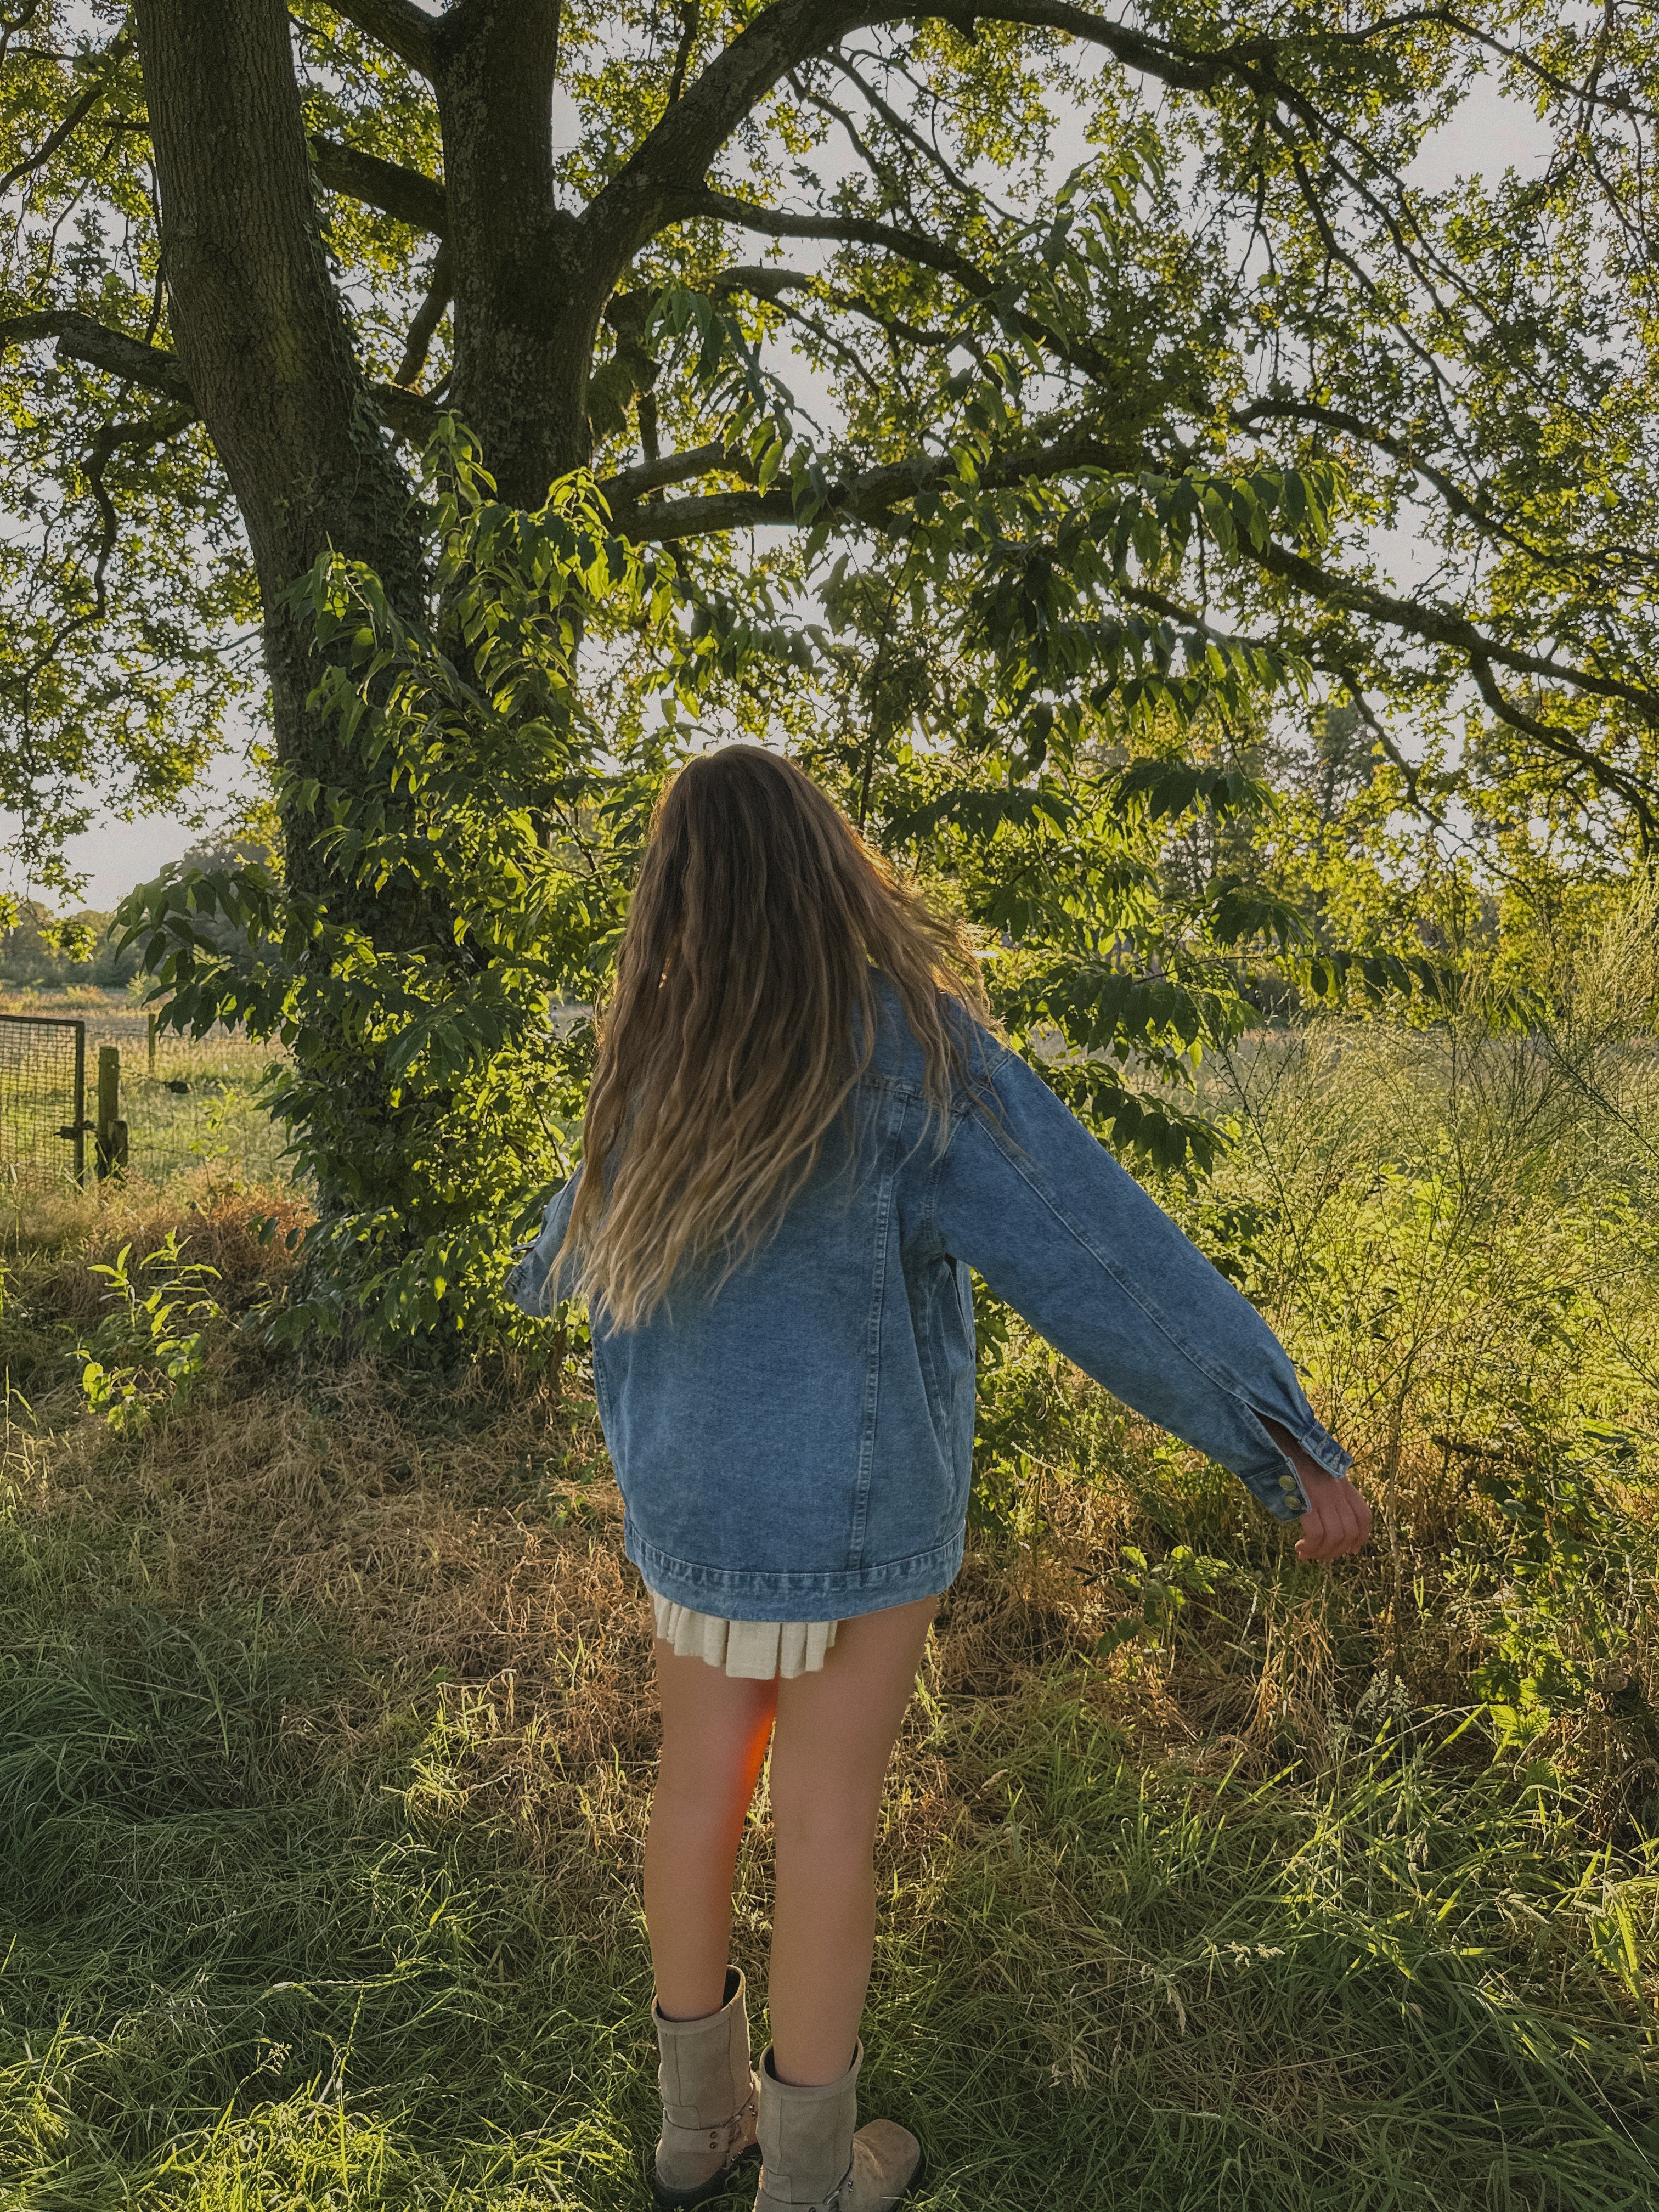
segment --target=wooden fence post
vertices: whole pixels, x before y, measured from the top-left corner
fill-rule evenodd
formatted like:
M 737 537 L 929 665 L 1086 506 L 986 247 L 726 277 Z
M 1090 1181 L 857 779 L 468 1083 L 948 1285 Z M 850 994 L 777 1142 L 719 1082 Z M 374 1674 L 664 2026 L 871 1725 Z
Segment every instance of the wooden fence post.
M 128 1123 L 119 1118 L 119 1048 L 107 1045 L 100 1048 L 99 1058 L 95 1146 L 96 1173 L 100 1181 L 125 1170 L 128 1162 L 129 1136 Z

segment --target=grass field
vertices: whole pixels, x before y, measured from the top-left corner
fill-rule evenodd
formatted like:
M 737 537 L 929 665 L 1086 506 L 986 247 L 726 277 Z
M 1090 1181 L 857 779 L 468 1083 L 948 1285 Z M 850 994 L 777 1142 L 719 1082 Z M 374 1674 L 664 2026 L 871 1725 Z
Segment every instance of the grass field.
M 1322 1579 L 1237 1494 L 1017 1335 L 986 1373 L 978 1533 L 932 1644 L 887 1800 L 865 2104 L 915 2125 L 930 2154 L 926 2212 L 1084 2205 L 1158 2212 L 1438 2212 L 1659 2204 L 1659 1871 L 1654 1417 L 1638 1371 L 1656 1299 L 1623 1150 L 1567 1115 L 1481 1153 L 1415 1039 L 1346 1051 L 1341 1095 L 1321 1058 L 1255 1086 L 1261 1136 L 1193 1206 L 1195 1234 L 1228 1234 L 1266 1304 L 1292 1232 L 1304 1291 L 1279 1316 L 1355 1443 L 1381 1510 L 1373 1554 Z M 643 2206 L 655 2086 L 637 1871 L 656 1741 L 647 1626 L 580 1368 L 480 1363 L 439 1377 L 267 1353 L 231 1322 L 279 1276 L 293 1196 L 198 1169 L 192 1181 L 59 1201 L 14 1221 L 0 1328 L 9 1389 L 0 1565 L 0 2205 L 33 2212 Z M 83 1411 L 72 1357 L 100 1307 L 90 1261 L 155 1249 L 169 1225 L 219 1276 L 200 1389 L 185 1410 L 121 1434 Z M 769 1909 L 763 1795 L 743 1850 L 736 1943 L 761 2013 Z M 1376 1158 L 1389 1127 L 1393 1180 L 1318 1167 L 1316 1141 Z M 1626 1058 L 1620 1111 L 1646 1113 L 1644 1065 Z M 1461 1200 L 1436 1212 L 1413 1142 Z M 1547 1143 L 1552 1176 L 1502 1167 Z M 1583 1423 L 1626 1440 L 1587 1457 Z M 1616 1325 L 1629 1358 L 1585 1349 Z M 1333 1101 L 1310 1121 L 1307 1066 Z M 1564 1297 L 1570 1217 L 1579 1305 Z M 1486 1127 L 1514 1121 L 1488 1082 Z

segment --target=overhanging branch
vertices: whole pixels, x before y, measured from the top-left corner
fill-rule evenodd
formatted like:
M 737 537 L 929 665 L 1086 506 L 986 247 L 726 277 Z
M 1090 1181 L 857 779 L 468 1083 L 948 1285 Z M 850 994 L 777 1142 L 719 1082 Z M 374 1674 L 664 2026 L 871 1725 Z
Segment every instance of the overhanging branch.
M 708 218 L 777 237 L 867 245 L 948 276 L 972 297 L 985 301 L 997 289 L 994 279 L 965 254 L 927 235 L 871 218 L 804 215 L 769 208 L 732 195 L 701 189 L 672 196 L 672 220 Z M 1015 315 L 1020 329 L 1049 349 L 1059 361 L 1098 377 L 1109 369 L 1097 348 L 1071 337 L 1024 307 Z M 854 302 L 837 300 L 897 329 L 899 324 Z M 964 333 L 953 340 L 972 349 L 973 341 Z
M 337 13 L 422 74 L 431 77 L 435 65 L 434 32 L 439 21 L 408 0 L 332 0 Z
M 1482 659 L 1549 684 L 1562 684 L 1633 708 L 1648 723 L 1659 726 L 1659 696 L 1645 686 L 1540 655 L 1486 636 L 1473 622 L 1435 604 L 1405 599 L 1352 578 L 1334 574 L 1308 558 L 1270 541 L 1261 551 L 1242 541 L 1241 550 L 1267 572 L 1281 578 L 1310 598 L 1369 617 L 1398 633 L 1453 648 L 1474 665 Z
M 70 311 L 40 311 L 0 320 L 0 353 L 14 343 L 55 337 L 60 356 L 74 359 L 166 398 L 185 411 L 161 434 L 170 434 L 198 415 L 193 392 L 175 356 Z M 425 396 L 385 383 L 368 387 L 386 419 L 399 436 L 422 443 L 435 426 L 440 410 Z
M 697 186 L 717 154 L 763 97 L 802 63 L 830 52 L 851 31 L 931 19 L 950 22 L 969 38 L 979 21 L 1056 31 L 1108 52 L 1123 66 L 1173 89 L 1208 94 L 1233 81 L 1301 114 L 1307 105 L 1297 82 L 1279 67 L 1285 48 L 1305 46 L 1326 33 L 1252 37 L 1205 52 L 1186 49 L 1062 0 L 1004 0 L 994 5 L 871 5 L 868 0 L 776 0 L 760 9 L 665 112 L 625 165 L 589 205 L 583 221 L 621 268 L 665 222 L 674 220 L 672 198 Z M 1334 39 L 1370 40 L 1413 24 L 1440 20 L 1433 9 L 1407 10 Z
M 44 310 L 0 319 L 0 352 L 12 343 L 55 337 L 60 357 L 73 359 L 112 374 L 196 411 L 195 396 L 180 364 L 173 354 L 100 324 L 89 317 L 71 310 Z
M 1504 696 L 1494 673 L 1491 654 L 1470 653 L 1468 665 L 1482 698 L 1498 720 L 1535 739 L 1559 760 L 1625 799 L 1635 813 L 1644 845 L 1659 841 L 1659 820 L 1653 811 L 1653 794 L 1637 779 L 1575 739 L 1570 732 L 1528 714 Z M 1419 769 L 1403 754 L 1368 702 L 1360 677 L 1341 660 L 1326 658 L 1310 651 L 1311 664 L 1339 678 L 1370 732 L 1403 776 L 1408 804 L 1438 826 L 1443 826 L 1444 815 L 1425 802 L 1419 789 Z M 1236 638 L 1213 628 L 1197 610 L 1149 587 L 1136 585 L 1124 593 L 1132 603 L 1190 628 L 1196 634 L 1224 646 L 1244 645 L 1258 650 L 1264 640 Z
M 401 222 L 441 236 L 447 229 L 447 201 L 444 185 L 417 172 L 355 149 L 319 133 L 308 140 L 317 175 L 325 186 L 378 209 Z
M 1466 663 L 1492 713 L 1626 801 L 1636 816 L 1645 846 L 1659 845 L 1659 813 L 1643 781 L 1575 739 L 1570 732 L 1528 714 L 1504 697 L 1495 672 L 1499 669 L 1607 699 L 1633 709 L 1650 726 L 1659 725 L 1659 696 L 1644 686 L 1495 641 L 1466 618 L 1433 604 L 1407 600 L 1323 568 L 1306 556 L 1270 542 L 1265 549 L 1242 548 L 1258 566 L 1313 600 L 1366 616 L 1400 635 L 1452 648 Z M 632 505 L 642 491 L 732 464 L 721 447 L 711 446 L 670 458 L 649 469 L 625 471 L 605 485 L 619 532 L 636 542 L 664 543 L 760 526 L 803 527 L 791 487 L 718 492 Z M 827 511 L 836 525 L 878 525 L 902 503 L 956 480 L 957 464 L 953 457 L 917 454 L 902 462 L 861 472 L 829 488 Z M 987 462 L 979 482 L 987 490 L 1087 469 L 1125 475 L 1151 465 L 1146 454 L 1079 435 Z
M 720 492 L 614 511 L 617 529 L 636 542 L 667 542 L 752 526 L 798 525 L 792 488 L 775 486 L 766 490 Z M 952 456 L 919 453 L 901 461 L 860 472 L 828 488 L 828 510 L 840 521 L 875 524 L 906 501 L 958 480 L 958 463 Z M 1117 473 L 1138 471 L 1148 464 L 1140 451 L 1081 434 L 988 463 L 980 473 L 980 485 L 991 489 L 1086 468 Z M 611 481 L 613 486 L 629 489 L 639 471 L 630 471 Z M 706 447 L 677 458 L 689 464 L 701 453 L 725 453 L 724 447 Z M 735 465 L 724 458 L 707 463 L 709 469 Z M 672 466 L 674 456 L 656 466 Z M 673 481 L 658 475 L 654 482 Z
M 1306 399 L 1260 399 L 1230 410 L 1229 419 L 1239 428 L 1252 432 L 1261 422 L 1270 420 L 1310 422 L 1340 431 L 1376 448 L 1431 483 L 1451 511 L 1485 532 L 1541 557 L 1520 535 L 1482 507 L 1449 473 L 1419 454 L 1408 441 L 1396 436 L 1350 412 Z
M 637 229 L 629 252 L 650 234 L 653 206 L 665 191 L 694 184 L 754 106 L 794 67 L 831 49 L 851 31 L 932 17 L 970 25 L 975 18 L 1060 30 L 1107 50 L 1125 64 L 1178 88 L 1207 90 L 1238 70 L 1238 61 L 1186 55 L 1158 40 L 1079 7 L 1036 3 L 971 8 L 870 5 L 868 0 L 777 0 L 759 12 L 670 106 L 635 153 L 590 209 L 605 229 L 614 218 Z
M 866 218 L 801 215 L 763 205 L 733 195 L 702 189 L 690 189 L 669 194 L 667 220 L 680 221 L 708 218 L 772 236 L 829 242 L 863 244 L 887 251 L 952 277 L 971 290 L 980 294 L 990 289 L 990 281 L 969 258 L 924 234 Z
M 1655 794 L 1637 779 L 1574 739 L 1571 732 L 1525 711 L 1506 697 L 1497 680 L 1491 655 L 1475 653 L 1469 655 L 1470 669 L 1483 700 L 1498 720 L 1534 739 L 1548 751 L 1587 775 L 1595 785 L 1623 799 L 1634 812 L 1644 851 L 1650 854 L 1659 843 L 1659 815 L 1655 812 Z
M 719 440 L 703 446 L 638 464 L 600 482 L 597 488 L 614 512 L 629 505 L 651 491 L 721 471 L 750 477 L 755 465 L 742 447 L 729 447 Z

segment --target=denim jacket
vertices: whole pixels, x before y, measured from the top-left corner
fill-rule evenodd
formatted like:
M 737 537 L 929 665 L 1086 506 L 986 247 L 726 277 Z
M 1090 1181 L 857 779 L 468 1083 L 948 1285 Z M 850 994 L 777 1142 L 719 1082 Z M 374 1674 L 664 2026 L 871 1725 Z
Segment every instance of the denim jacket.
M 600 1419 L 625 1504 L 625 1547 L 653 1591 L 706 1614 L 761 1620 L 844 1618 L 944 1591 L 962 1561 L 975 1424 L 975 1346 L 969 1267 L 1061 1352 L 1122 1401 L 1233 1470 L 1273 1515 L 1291 1521 L 1308 1508 L 1297 1474 L 1262 1424 L 1270 1418 L 1334 1476 L 1351 1461 L 1313 1416 L 1288 1357 L 1266 1323 L 1024 1061 L 974 1025 L 967 1077 L 943 1133 L 923 1099 L 921 1050 L 886 982 L 873 1059 L 813 1176 L 769 1242 L 716 1289 L 714 1270 L 677 1273 L 665 1304 L 633 1331 L 592 1323 L 593 1369 Z M 508 1289 L 526 1312 L 546 1313 L 564 1288 L 552 1271 L 577 1187 L 574 1177 L 548 1206 L 540 1237 L 514 1267 Z

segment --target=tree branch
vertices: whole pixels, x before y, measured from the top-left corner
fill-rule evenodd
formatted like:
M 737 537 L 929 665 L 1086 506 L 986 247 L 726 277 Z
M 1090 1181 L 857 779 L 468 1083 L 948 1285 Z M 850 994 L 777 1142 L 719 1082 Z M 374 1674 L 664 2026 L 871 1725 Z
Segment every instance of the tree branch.
M 159 416 L 138 420 L 118 420 L 104 423 L 95 434 L 86 463 L 88 483 L 100 513 L 100 537 L 93 573 L 94 611 L 101 619 L 106 611 L 106 573 L 118 536 L 118 517 L 102 471 L 117 450 L 124 446 L 146 448 L 165 441 L 198 418 L 194 405 L 177 405 Z
M 787 485 L 761 491 L 723 492 L 613 511 L 617 531 L 637 542 L 667 542 L 729 530 L 796 522 L 793 489 Z M 952 456 L 923 453 L 854 475 L 830 488 L 829 508 L 847 521 L 878 523 L 896 506 L 957 478 L 957 463 Z M 1084 468 L 1120 473 L 1139 471 L 1147 459 L 1137 448 L 1109 445 L 1091 435 L 1081 434 L 987 464 L 980 473 L 980 486 L 990 489 Z M 712 446 L 654 465 L 665 467 L 676 459 L 690 462 L 700 453 L 726 452 Z M 637 472 L 629 470 L 611 482 L 617 487 L 629 486 Z M 731 460 L 709 460 L 708 466 L 732 466 Z
M 981 197 L 967 179 L 961 176 L 937 145 L 932 145 L 862 76 L 849 57 L 836 55 L 835 64 L 856 87 L 861 95 L 898 140 L 909 144 L 930 167 L 934 167 L 964 199 L 976 200 Z
M 703 446 L 637 464 L 599 483 L 597 488 L 614 511 L 633 502 L 648 492 L 720 470 L 745 476 L 752 475 L 754 465 L 745 449 L 715 441 Z
M 698 0 L 679 0 L 678 9 L 681 27 L 667 94 L 667 106 L 673 106 L 682 96 L 690 54 L 699 27 L 701 9 Z
M 433 337 L 453 295 L 452 255 L 449 241 L 442 242 L 434 260 L 427 292 L 410 326 L 402 360 L 392 380 L 399 387 L 412 386 L 423 368 Z
M 337 13 L 425 76 L 432 77 L 435 64 L 434 33 L 439 21 L 410 0 L 331 0 Z
M 677 219 L 672 200 L 696 188 L 718 151 L 770 90 L 805 60 L 830 52 L 850 31 L 930 19 L 949 22 L 970 40 L 980 20 L 1054 31 L 1108 52 L 1120 64 L 1175 89 L 1209 94 L 1230 80 L 1248 85 L 1260 100 L 1284 104 L 1307 121 L 1312 116 L 1300 84 L 1279 67 L 1285 48 L 1319 43 L 1364 43 L 1412 25 L 1446 21 L 1436 8 L 1410 9 L 1351 30 L 1248 37 L 1205 52 L 1185 49 L 1062 0 L 1002 0 L 994 5 L 878 5 L 869 0 L 771 0 L 665 112 L 625 165 L 590 204 L 581 220 L 616 274 L 665 222 Z
M 1239 428 L 1249 431 L 1263 420 L 1310 422 L 1341 431 L 1377 448 L 1431 483 L 1450 510 L 1482 531 L 1540 558 L 1545 557 L 1508 525 L 1489 514 L 1444 471 L 1417 453 L 1407 441 L 1392 435 L 1350 412 L 1302 399 L 1261 399 L 1230 410 L 1229 419 Z
M 419 173 L 318 134 L 308 140 L 318 179 L 328 188 L 374 207 L 410 226 L 442 236 L 447 229 L 447 201 L 444 185 Z
M 931 16 L 970 30 L 975 18 L 1058 30 L 1105 49 L 1122 64 L 1176 88 L 1205 92 L 1277 51 L 1273 41 L 1254 40 L 1209 55 L 1191 55 L 1079 7 L 1035 0 L 970 9 L 871 4 L 871 0 L 773 0 L 723 49 L 665 112 L 623 167 L 589 205 L 586 218 L 594 234 L 607 237 L 624 264 L 664 219 L 664 196 L 694 186 L 733 131 L 793 67 L 833 47 L 850 31 Z
M 1437 9 L 1430 11 L 1429 19 L 1457 31 L 1484 48 L 1529 74 L 1558 95 L 1590 107 L 1625 113 L 1650 125 L 1659 120 L 1659 112 L 1634 101 L 1623 84 L 1617 84 L 1611 93 L 1602 93 L 1595 80 L 1596 73 L 1579 85 L 1542 64 L 1524 47 L 1510 46 L 1452 9 Z
M 757 101 L 799 63 L 829 50 L 850 31 L 931 16 L 953 23 L 984 20 L 1060 30 L 1085 42 L 1103 46 L 1122 63 L 1177 88 L 1206 91 L 1234 72 L 1235 59 L 1267 58 L 1275 51 L 1272 41 L 1254 41 L 1213 57 L 1187 55 L 1143 33 L 1055 0 L 1021 0 L 969 9 L 860 4 L 860 0 L 774 0 L 720 52 L 662 119 L 617 180 L 619 184 L 636 165 L 665 182 L 698 177 Z
M 1504 696 L 1488 656 L 1471 653 L 1468 663 L 1484 701 L 1499 720 L 1537 740 L 1559 759 L 1589 775 L 1598 786 L 1617 793 L 1633 808 L 1645 843 L 1652 843 L 1659 822 L 1653 812 L 1652 794 L 1638 781 L 1573 739 L 1569 732 L 1529 714 Z M 1403 754 L 1367 702 L 1359 678 L 1341 661 L 1315 657 L 1315 664 L 1339 678 L 1370 732 L 1402 775 L 1408 803 L 1428 819 L 1443 827 L 1444 817 L 1424 800 L 1419 789 L 1419 769 Z M 1215 629 L 1197 611 L 1153 589 L 1140 586 L 1128 587 L 1126 598 L 1167 618 L 1178 621 L 1206 638 L 1224 645 L 1243 644 L 1259 647 L 1259 639 L 1239 640 Z
M 989 290 L 989 280 L 969 258 L 926 235 L 871 219 L 799 215 L 764 206 L 730 194 L 690 188 L 667 194 L 667 218 L 673 221 L 708 218 L 778 237 L 866 245 L 881 248 L 950 276 L 975 294 Z
M 441 410 L 436 402 L 426 395 L 397 385 L 377 383 L 368 387 L 369 393 L 397 437 L 416 446 L 423 446 L 436 428 Z
M 0 320 L 0 351 L 13 343 L 46 338 L 57 338 L 58 355 L 106 371 L 196 410 L 195 397 L 180 364 L 173 354 L 97 323 L 91 318 L 71 310 L 43 310 Z
M 672 219 L 712 219 L 783 237 L 869 245 L 951 276 L 971 296 L 983 301 L 994 292 L 994 280 L 966 255 L 924 234 L 869 218 L 804 216 L 764 207 L 729 194 L 698 190 L 668 196 Z M 1097 378 L 1115 373 L 1096 347 L 1078 342 L 1024 308 L 1017 314 L 1021 328 L 1050 349 L 1057 359 Z M 833 295 L 836 306 L 853 305 L 884 327 L 904 332 L 897 319 Z M 967 333 L 956 333 L 948 341 L 974 350 L 978 342 Z
M 1240 550 L 1267 573 L 1277 575 L 1314 599 L 1364 615 L 1400 633 L 1452 647 L 1474 665 L 1482 659 L 1547 683 L 1570 685 L 1582 691 L 1631 706 L 1650 724 L 1659 724 L 1659 696 L 1648 687 L 1549 659 L 1491 638 L 1466 618 L 1433 603 L 1404 599 L 1352 578 L 1338 575 L 1271 540 L 1259 551 L 1241 538 Z
M 926 11 L 970 33 L 975 19 L 1060 31 L 1085 43 L 1103 46 L 1127 67 L 1146 72 L 1177 89 L 1210 90 L 1228 77 L 1278 63 L 1286 47 L 1299 46 L 1362 46 L 1392 32 L 1430 24 L 1449 25 L 1455 21 L 1438 7 L 1410 8 L 1350 28 L 1338 25 L 1310 32 L 1256 34 L 1199 53 L 1107 20 L 1062 0 L 1004 0 L 1004 5 L 937 6 Z M 922 10 L 884 13 L 883 20 L 913 18 Z
M 1624 798 L 1638 815 L 1645 843 L 1659 843 L 1659 816 L 1641 781 L 1574 740 L 1569 732 L 1527 714 L 1504 697 L 1493 665 L 1630 705 L 1650 723 L 1659 721 L 1659 699 L 1648 689 L 1505 645 L 1447 609 L 1402 599 L 1349 578 L 1334 575 L 1304 556 L 1271 542 L 1261 551 L 1242 547 L 1258 565 L 1316 601 L 1367 615 L 1401 634 L 1453 648 L 1464 659 L 1492 712 Z M 720 446 L 695 449 L 646 469 L 623 472 L 606 485 L 618 532 L 636 542 L 666 543 L 738 529 L 797 525 L 792 489 L 720 492 L 630 507 L 640 491 L 729 464 Z M 957 463 L 951 457 L 919 453 L 904 461 L 862 472 L 830 488 L 828 507 L 841 521 L 877 525 L 896 506 L 954 478 Z M 1089 467 L 1123 474 L 1146 466 L 1146 455 L 1081 434 L 987 464 L 979 480 L 987 490 Z M 1200 616 L 1184 617 L 1207 629 Z
M 745 291 L 757 297 L 775 303 L 784 293 L 792 290 L 812 290 L 815 279 L 794 270 L 757 264 L 729 264 L 715 271 L 708 280 L 711 297 L 736 290 Z
M 1655 815 L 1654 793 L 1638 780 L 1574 740 L 1569 732 L 1523 710 L 1506 698 L 1496 679 L 1491 653 L 1469 653 L 1470 668 L 1483 700 L 1498 720 L 1533 738 L 1554 755 L 1589 775 L 1597 787 L 1615 793 L 1631 806 L 1636 817 L 1644 852 L 1651 853 L 1659 841 L 1659 815 Z

